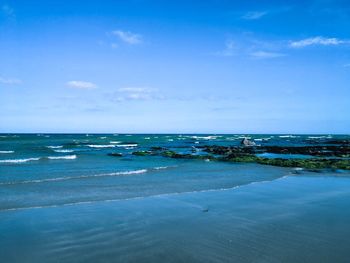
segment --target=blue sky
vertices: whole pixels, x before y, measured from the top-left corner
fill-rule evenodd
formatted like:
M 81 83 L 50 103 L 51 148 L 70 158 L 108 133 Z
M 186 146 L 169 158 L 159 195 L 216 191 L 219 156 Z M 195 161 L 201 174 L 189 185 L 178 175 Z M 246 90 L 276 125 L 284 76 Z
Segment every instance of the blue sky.
M 348 1 L 327 0 L 291 1 L 153 1 L 132 0 L 128 1 L 38 1 L 0 1 L 0 132 L 67 132 L 212 133 L 350 133 L 350 5 Z

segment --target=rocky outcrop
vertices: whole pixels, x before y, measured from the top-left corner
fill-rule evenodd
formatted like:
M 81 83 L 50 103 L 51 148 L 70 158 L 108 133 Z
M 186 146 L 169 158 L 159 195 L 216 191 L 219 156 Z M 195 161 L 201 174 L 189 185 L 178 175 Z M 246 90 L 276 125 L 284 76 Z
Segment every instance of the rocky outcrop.
M 245 138 L 241 141 L 241 145 L 247 147 L 254 146 L 257 144 L 253 141 L 249 140 L 246 138 Z
M 139 156 L 162 156 L 166 158 L 183 159 L 190 159 L 207 160 L 231 162 L 237 162 L 254 163 L 284 167 L 298 167 L 312 170 L 329 169 L 341 169 L 350 170 L 350 159 L 346 159 L 334 158 L 339 155 L 347 157 L 350 152 L 349 147 L 343 146 L 295 146 L 291 147 L 281 146 L 261 146 L 249 147 L 208 145 L 198 148 L 207 153 L 208 154 L 197 154 L 193 148 L 188 149 L 193 153 L 179 153 L 175 151 L 160 147 L 152 147 L 147 150 L 132 152 L 132 155 Z M 257 155 L 259 153 L 263 153 L 265 152 L 283 154 L 306 154 L 323 158 L 264 158 Z M 121 156 L 121 153 L 110 153 L 111 156 Z M 322 156 L 327 154 L 327 158 Z

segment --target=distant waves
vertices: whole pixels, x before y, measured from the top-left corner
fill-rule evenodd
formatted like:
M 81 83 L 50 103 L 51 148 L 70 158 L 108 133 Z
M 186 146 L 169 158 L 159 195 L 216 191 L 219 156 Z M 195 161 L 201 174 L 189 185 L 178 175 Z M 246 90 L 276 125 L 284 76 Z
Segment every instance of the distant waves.
M 75 155 L 67 155 L 65 156 L 56 156 L 40 157 L 30 158 L 16 159 L 12 159 L 0 160 L 0 163 L 5 163 L 11 164 L 24 163 L 33 161 L 46 160 L 44 159 L 55 160 L 63 159 L 66 160 L 72 160 L 77 158 L 77 156 Z

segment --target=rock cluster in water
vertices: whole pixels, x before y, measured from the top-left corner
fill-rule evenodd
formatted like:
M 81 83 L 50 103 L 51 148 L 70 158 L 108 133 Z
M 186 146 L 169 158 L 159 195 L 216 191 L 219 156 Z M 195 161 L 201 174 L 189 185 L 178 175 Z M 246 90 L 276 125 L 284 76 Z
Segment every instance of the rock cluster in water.
M 140 151 L 134 151 L 132 154 L 136 156 L 161 156 L 169 158 L 182 159 L 195 159 L 219 161 L 232 162 L 239 162 L 254 163 L 284 167 L 297 167 L 309 169 L 343 169 L 350 170 L 350 142 L 346 141 L 332 141 L 326 144 L 319 145 L 297 146 L 278 146 L 256 145 L 254 141 L 249 140 L 245 138 L 241 142 L 241 146 L 229 146 L 207 145 L 188 148 L 188 153 L 180 153 L 164 147 L 153 146 L 146 150 Z M 294 154 L 312 156 L 309 158 L 267 158 L 258 156 L 262 153 L 283 154 Z M 122 156 L 112 152 L 111 156 Z

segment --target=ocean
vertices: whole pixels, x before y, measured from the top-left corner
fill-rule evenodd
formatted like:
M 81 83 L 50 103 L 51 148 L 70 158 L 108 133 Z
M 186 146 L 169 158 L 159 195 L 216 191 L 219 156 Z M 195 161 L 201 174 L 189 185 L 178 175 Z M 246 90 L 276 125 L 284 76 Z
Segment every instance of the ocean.
M 234 134 L 230 135 L 160 134 L 0 134 L 0 258 L 2 262 L 198 262 L 287 262 L 348 262 L 350 238 L 350 170 L 324 169 L 320 170 L 273 166 L 254 163 L 217 161 L 205 158 L 169 158 L 149 150 L 156 149 L 170 150 L 185 155 L 206 156 L 205 146 L 239 146 L 243 138 L 248 138 L 258 145 L 286 147 L 306 147 L 316 145 L 327 145 L 331 140 L 349 141 L 350 135 L 264 135 Z M 266 158 L 306 159 L 311 158 L 322 158 L 303 154 L 263 153 L 257 154 Z M 336 158 L 349 159 L 345 156 Z

